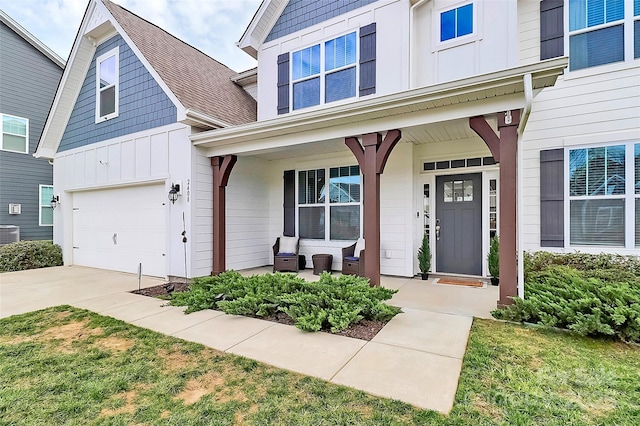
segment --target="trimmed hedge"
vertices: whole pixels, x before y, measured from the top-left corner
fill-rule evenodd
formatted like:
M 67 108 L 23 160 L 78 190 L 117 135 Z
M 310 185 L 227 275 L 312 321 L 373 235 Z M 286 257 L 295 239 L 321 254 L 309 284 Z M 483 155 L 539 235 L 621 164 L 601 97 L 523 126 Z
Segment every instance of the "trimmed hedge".
M 11 243 L 0 247 L 0 272 L 7 272 L 56 266 L 60 266 L 63 264 L 62 251 L 60 246 L 54 244 L 50 241 L 22 241 Z
M 399 308 L 386 305 L 381 301 L 390 299 L 397 290 L 392 290 L 381 287 L 370 287 L 367 279 L 351 276 L 334 277 L 326 273 L 322 274 L 318 282 L 309 282 L 292 274 L 269 274 L 244 277 L 233 270 L 216 276 L 195 278 L 188 291 L 174 294 L 170 302 L 173 306 L 187 306 L 186 313 L 207 309 L 217 309 L 229 314 L 263 317 L 282 311 L 294 319 L 298 328 L 307 331 L 329 330 L 334 333 L 341 331 L 363 319 L 376 320 L 388 320 L 400 312 Z
M 592 255 L 580 253 L 564 255 L 540 252 L 532 254 L 527 253 L 525 259 L 525 299 L 514 298 L 514 305 L 491 312 L 498 319 L 535 323 L 572 330 L 582 335 L 605 336 L 614 336 L 624 341 L 640 343 L 640 260 L 634 257 L 602 254 Z

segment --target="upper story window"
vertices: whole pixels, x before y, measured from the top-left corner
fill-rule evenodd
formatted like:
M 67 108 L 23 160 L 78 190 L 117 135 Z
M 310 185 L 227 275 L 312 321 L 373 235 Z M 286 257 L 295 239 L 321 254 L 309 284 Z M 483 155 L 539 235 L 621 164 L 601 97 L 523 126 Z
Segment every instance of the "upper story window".
M 467 35 L 472 34 L 473 32 L 473 4 L 469 4 L 440 13 L 440 41 L 442 42 Z
M 107 120 L 118 116 L 119 100 L 119 52 L 117 47 L 96 58 L 96 122 Z
M 0 145 L 0 149 L 7 151 L 11 151 L 21 153 L 28 153 L 28 119 L 4 114 L 0 114 L 2 124 L 2 128 Z
M 357 64 L 357 36 L 356 31 L 343 36 L 292 53 L 292 86 L 293 106 L 294 110 L 348 98 L 356 96 L 357 78 L 356 68 Z
M 574 70 L 611 63 L 625 61 L 625 51 L 633 52 L 634 58 L 639 58 L 640 52 L 640 0 L 569 0 L 569 34 L 570 68 Z M 633 31 L 625 31 L 625 27 L 632 27 L 635 33 L 633 37 L 629 36 Z M 629 5 L 625 15 L 625 2 Z

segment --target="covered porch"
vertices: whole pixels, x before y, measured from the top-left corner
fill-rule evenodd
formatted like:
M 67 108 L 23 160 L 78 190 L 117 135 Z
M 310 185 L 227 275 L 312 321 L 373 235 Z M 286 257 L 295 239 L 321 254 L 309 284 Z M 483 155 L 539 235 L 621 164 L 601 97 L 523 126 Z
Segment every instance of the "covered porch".
M 381 284 L 381 274 L 411 277 L 417 272 L 415 254 L 424 232 L 428 232 L 434 257 L 431 271 L 487 277 L 485 259 L 488 246 L 488 219 L 482 219 L 486 207 L 487 176 L 493 173 L 499 181 L 499 232 L 501 239 L 501 279 L 499 304 L 509 304 L 511 297 L 518 294 L 517 253 L 517 135 L 524 127 L 536 92 L 553 84 L 565 65 L 565 60 L 552 60 L 541 63 L 391 95 L 296 113 L 274 119 L 193 135 L 192 140 L 202 157 L 211 159 L 213 190 L 211 272 L 257 267 L 273 261 L 269 248 L 279 235 L 301 236 L 301 253 L 306 255 L 309 268 L 312 254 L 325 253 L 334 255 L 333 269 L 341 269 L 340 250 L 362 235 L 366 239 L 365 274 L 374 286 Z M 472 215 L 479 218 L 474 233 L 474 257 L 479 265 L 472 272 L 451 270 L 439 262 L 466 245 L 467 231 L 459 232 L 459 241 L 446 251 L 439 234 L 447 222 L 450 232 L 466 222 L 464 208 L 455 214 L 439 209 L 440 203 L 430 202 L 438 217 L 432 215 L 425 221 L 423 186 L 427 179 L 432 185 L 433 198 L 467 201 L 466 188 L 476 192 L 469 197 L 478 200 L 478 209 Z M 342 203 L 319 203 L 320 188 L 307 185 L 307 177 L 321 174 L 341 176 L 345 168 L 346 176 L 357 175 L 358 193 Z M 359 212 L 353 220 L 355 232 L 343 234 L 334 229 L 334 213 Z M 316 208 L 318 213 L 314 223 L 321 227 L 319 237 L 303 238 L 301 216 L 312 216 L 310 208 Z M 294 176 L 293 201 L 287 199 L 283 185 L 287 170 Z M 304 194 L 315 191 L 315 197 L 310 203 Z M 458 222 L 444 220 L 457 214 Z M 294 216 L 293 222 L 287 223 L 287 213 Z M 246 261 L 238 262 L 238 255 L 246 257 Z M 245 256 L 248 249 L 256 256 Z

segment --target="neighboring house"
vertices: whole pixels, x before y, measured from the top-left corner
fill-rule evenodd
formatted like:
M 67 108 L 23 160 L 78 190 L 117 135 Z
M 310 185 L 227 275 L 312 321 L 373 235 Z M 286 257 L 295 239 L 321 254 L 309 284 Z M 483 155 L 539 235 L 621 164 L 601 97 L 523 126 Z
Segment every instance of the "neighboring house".
M 5 226 L 19 226 L 19 237 L 23 240 L 33 240 L 52 239 L 53 219 L 51 204 L 53 192 L 53 168 L 46 159 L 32 157 L 40 137 L 65 65 L 61 58 L 0 9 L 0 225 L 6 230 Z M 0 244 L 10 240 L 0 237 Z
M 54 212 L 54 241 L 62 245 L 65 263 L 132 272 L 141 264 L 143 274 L 158 276 L 190 276 L 205 275 L 211 273 L 212 234 L 212 168 L 208 157 L 190 143 L 189 136 L 197 132 L 256 121 L 256 101 L 232 79 L 239 77 L 237 73 L 147 21 L 107 0 L 91 0 L 85 13 L 36 153 L 38 157 L 54 159 L 54 192 L 60 201 Z M 169 192 L 179 186 L 176 203 L 169 202 Z M 245 83 L 251 85 L 250 77 Z

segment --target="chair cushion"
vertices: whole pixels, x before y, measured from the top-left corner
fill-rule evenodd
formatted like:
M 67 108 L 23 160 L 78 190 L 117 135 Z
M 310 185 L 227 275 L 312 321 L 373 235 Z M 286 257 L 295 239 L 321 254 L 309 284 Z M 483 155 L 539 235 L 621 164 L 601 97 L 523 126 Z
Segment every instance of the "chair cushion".
M 365 242 L 364 238 L 359 238 L 356 243 L 354 254 L 359 256 L 361 251 L 364 250 L 365 250 Z
M 351 261 L 358 261 L 359 259 L 359 257 L 350 256 L 346 256 L 344 259 L 344 260 Z
M 278 254 L 284 254 L 293 255 L 297 252 L 297 248 L 298 238 L 296 237 L 280 237 L 279 250 Z
M 291 257 L 295 256 L 295 253 L 283 253 L 281 252 L 277 254 L 277 256 L 282 257 Z

